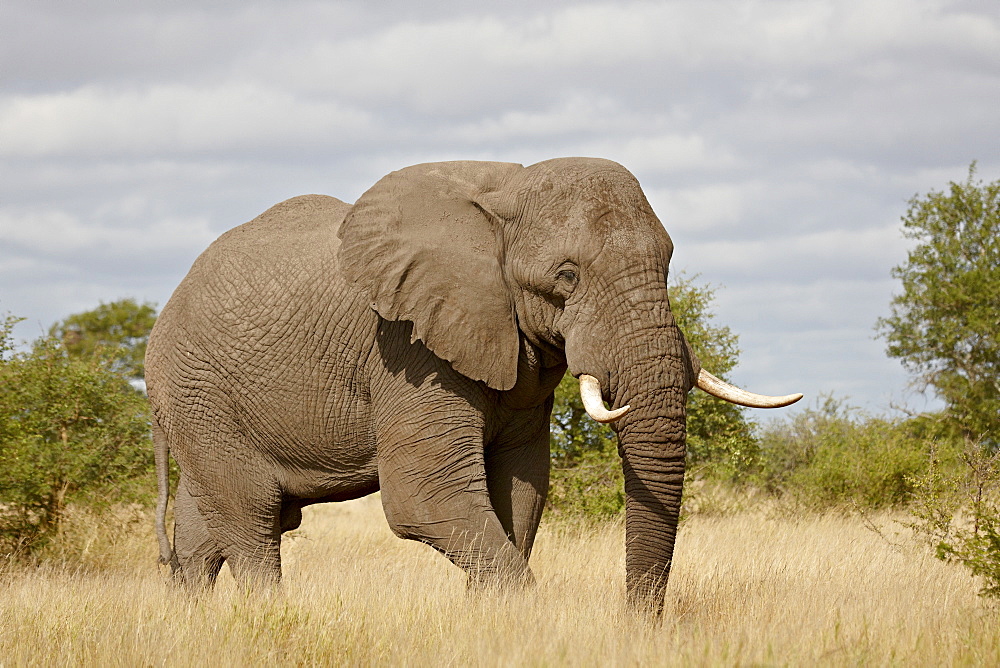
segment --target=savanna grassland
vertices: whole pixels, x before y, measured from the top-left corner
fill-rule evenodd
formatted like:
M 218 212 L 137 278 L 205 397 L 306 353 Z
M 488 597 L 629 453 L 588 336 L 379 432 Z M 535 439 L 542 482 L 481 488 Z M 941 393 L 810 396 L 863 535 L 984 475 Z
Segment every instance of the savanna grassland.
M 977 595 L 978 584 L 963 568 L 941 562 L 888 513 L 862 519 L 856 515 L 816 514 L 796 516 L 759 504 L 749 511 L 695 513 L 683 522 L 662 620 L 650 622 L 623 607 L 624 548 L 622 524 L 543 523 L 532 562 L 539 584 L 525 592 L 468 591 L 461 573 L 428 547 L 395 538 L 385 524 L 377 496 L 357 501 L 309 508 L 302 526 L 284 544 L 285 581 L 281 593 L 247 594 L 237 589 L 225 569 L 215 591 L 192 596 L 170 584 L 164 570 L 157 570 L 155 540 L 145 512 L 117 518 L 131 529 L 110 533 L 88 517 L 70 518 L 64 535 L 42 567 L 10 567 L 0 579 L 0 665 L 432 665 L 437 666 L 784 665 L 1000 665 L 1000 609 Z

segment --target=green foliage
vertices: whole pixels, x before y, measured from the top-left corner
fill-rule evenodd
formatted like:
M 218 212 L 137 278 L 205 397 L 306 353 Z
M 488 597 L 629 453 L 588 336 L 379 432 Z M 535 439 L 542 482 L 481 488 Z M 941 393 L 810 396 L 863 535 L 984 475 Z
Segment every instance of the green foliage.
M 611 456 L 617 452 L 616 438 L 610 426 L 596 422 L 587 415 L 580 398 L 578 381 L 567 373 L 556 389 L 550 427 L 551 438 L 550 445 L 552 462 L 558 468 L 573 467 L 585 455 L 590 453 L 602 456 Z
M 980 594 L 987 597 L 1000 598 L 1000 453 L 988 453 L 978 444 L 973 444 L 964 450 L 961 468 L 944 467 L 937 459 L 926 473 L 914 480 L 917 492 L 911 513 L 914 519 L 909 525 L 933 544 L 938 558 L 960 564 L 982 579 L 983 585 Z
M 50 335 L 61 340 L 65 350 L 69 355 L 78 357 L 104 355 L 110 360 L 115 371 L 131 379 L 141 379 L 144 375 L 144 359 L 148 337 L 156 318 L 155 305 L 148 303 L 138 304 L 134 299 L 123 299 L 111 303 L 101 304 L 95 309 L 70 316 L 50 329 Z
M 689 395 L 687 410 L 687 457 L 689 466 L 697 469 L 702 473 L 733 480 L 756 465 L 759 454 L 753 423 L 747 418 L 745 408 L 715 398 L 696 390 Z M 670 296 L 672 312 L 703 367 L 721 379 L 728 380 L 728 374 L 737 366 L 739 357 L 738 336 L 727 327 L 715 324 L 711 306 L 716 291 L 708 285 L 695 285 L 695 278 L 682 275 L 672 283 Z
M 611 451 L 599 451 L 585 452 L 570 464 L 560 467 L 557 463 L 553 468 L 548 499 L 549 508 L 558 512 L 600 520 L 615 517 L 621 513 L 625 505 L 624 477 L 616 449 Z
M 1000 429 L 1000 324 L 996 318 L 1000 310 L 1000 181 L 987 184 L 975 180 L 974 162 L 964 183 L 950 183 L 948 192 L 932 192 L 924 197 L 914 197 L 903 220 L 905 237 L 916 242 L 905 264 L 894 269 L 892 275 L 902 282 L 903 292 L 892 299 L 892 316 L 878 320 L 879 334 L 887 340 L 888 355 L 901 359 L 904 366 L 947 403 L 946 416 L 968 440 L 995 447 Z
M 30 352 L 14 354 L 10 335 L 14 320 L 8 317 L 0 329 L 0 555 L 25 554 L 44 544 L 53 535 L 69 502 L 76 500 L 102 501 L 108 494 L 151 470 L 148 403 L 143 395 L 133 389 L 125 378 L 111 370 L 107 358 L 69 354 L 59 339 L 50 335 L 35 342 Z
M 933 462 L 944 458 L 952 468 L 957 460 L 957 446 L 946 446 L 947 442 L 928 437 L 926 425 L 911 421 L 896 421 L 864 415 L 827 396 L 818 408 L 803 411 L 789 421 L 770 424 L 761 430 L 758 481 L 767 491 L 809 508 L 852 507 L 871 509 L 904 505 L 912 500 L 916 487 L 915 480 L 926 473 Z
M 975 162 L 963 183 L 951 182 L 947 190 L 913 198 L 903 219 L 905 237 L 916 242 L 905 263 L 893 270 L 893 277 L 901 280 L 903 291 L 891 301 L 892 316 L 878 320 L 879 334 L 887 340 L 887 354 L 900 360 L 925 388 L 930 388 L 946 403 L 946 410 L 931 426 L 945 442 L 965 441 L 965 450 L 957 467 L 945 457 L 932 456 L 930 467 L 911 479 L 915 489 L 912 527 L 932 541 L 938 558 L 959 563 L 984 580 L 983 595 L 1000 597 L 1000 433 L 1000 191 L 1000 181 L 985 183 L 975 180 Z
M 616 515 L 624 508 L 623 478 L 615 434 L 609 426 L 599 424 L 588 417 L 580 401 L 578 381 L 568 374 L 556 389 L 551 424 L 551 456 L 553 466 L 548 504 L 549 510 L 604 519 Z M 687 421 L 688 462 L 701 472 L 731 477 L 754 466 L 758 453 L 752 425 L 740 407 L 718 400 L 696 391 L 689 395 Z M 671 284 L 670 298 L 672 311 L 696 354 L 706 367 L 722 378 L 737 365 L 739 352 L 737 336 L 727 327 L 714 324 L 710 306 L 715 293 L 710 287 L 696 285 L 693 278 L 682 276 Z
M 624 480 L 617 452 L 617 441 L 610 427 L 592 420 L 586 413 L 580 400 L 578 381 L 567 373 L 556 389 L 550 428 L 550 449 L 552 469 L 547 507 L 560 512 L 600 519 L 616 516 L 624 507 Z

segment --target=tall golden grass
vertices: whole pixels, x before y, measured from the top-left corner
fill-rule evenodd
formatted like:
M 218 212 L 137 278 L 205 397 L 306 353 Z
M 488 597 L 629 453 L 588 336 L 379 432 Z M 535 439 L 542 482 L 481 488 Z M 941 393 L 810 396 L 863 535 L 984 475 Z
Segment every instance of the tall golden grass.
M 958 567 L 939 562 L 887 516 L 876 518 L 889 540 L 866 527 L 857 517 L 771 515 L 759 509 L 718 516 L 694 515 L 682 525 L 663 618 L 656 622 L 629 612 L 623 605 L 624 554 L 622 526 L 543 525 L 532 560 L 538 586 L 522 592 L 468 591 L 462 574 L 428 547 L 395 538 L 386 527 L 377 498 L 308 509 L 302 528 L 284 542 L 284 586 L 279 593 L 243 593 L 224 570 L 216 590 L 193 596 L 169 583 L 166 573 L 155 566 L 156 546 L 148 522 L 129 524 L 133 528 L 114 537 L 93 521 L 74 538 L 76 554 L 64 553 L 54 566 L 10 568 L 0 575 L 0 665 L 343 665 L 482 666 L 820 665 L 1000 665 L 1000 611 L 977 596 L 977 583 Z

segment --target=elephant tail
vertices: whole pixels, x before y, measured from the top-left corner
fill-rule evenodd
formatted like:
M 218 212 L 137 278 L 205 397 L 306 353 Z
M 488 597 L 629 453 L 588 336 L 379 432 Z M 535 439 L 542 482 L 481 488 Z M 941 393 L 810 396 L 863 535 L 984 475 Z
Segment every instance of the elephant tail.
M 169 446 L 165 435 L 158 425 L 154 416 L 152 423 L 152 429 L 155 465 L 157 476 L 157 485 L 158 493 L 155 522 L 157 539 L 159 544 L 159 564 L 173 564 L 174 553 L 167 534 L 166 525 L 166 516 L 169 494 Z

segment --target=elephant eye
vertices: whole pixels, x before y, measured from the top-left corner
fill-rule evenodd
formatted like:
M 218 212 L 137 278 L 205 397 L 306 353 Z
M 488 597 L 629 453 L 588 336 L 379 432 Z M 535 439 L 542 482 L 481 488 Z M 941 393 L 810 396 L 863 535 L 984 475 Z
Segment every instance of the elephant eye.
M 573 285 L 577 284 L 578 278 L 577 273 L 572 269 L 561 269 L 557 274 L 557 278 L 561 280 L 565 281 Z

